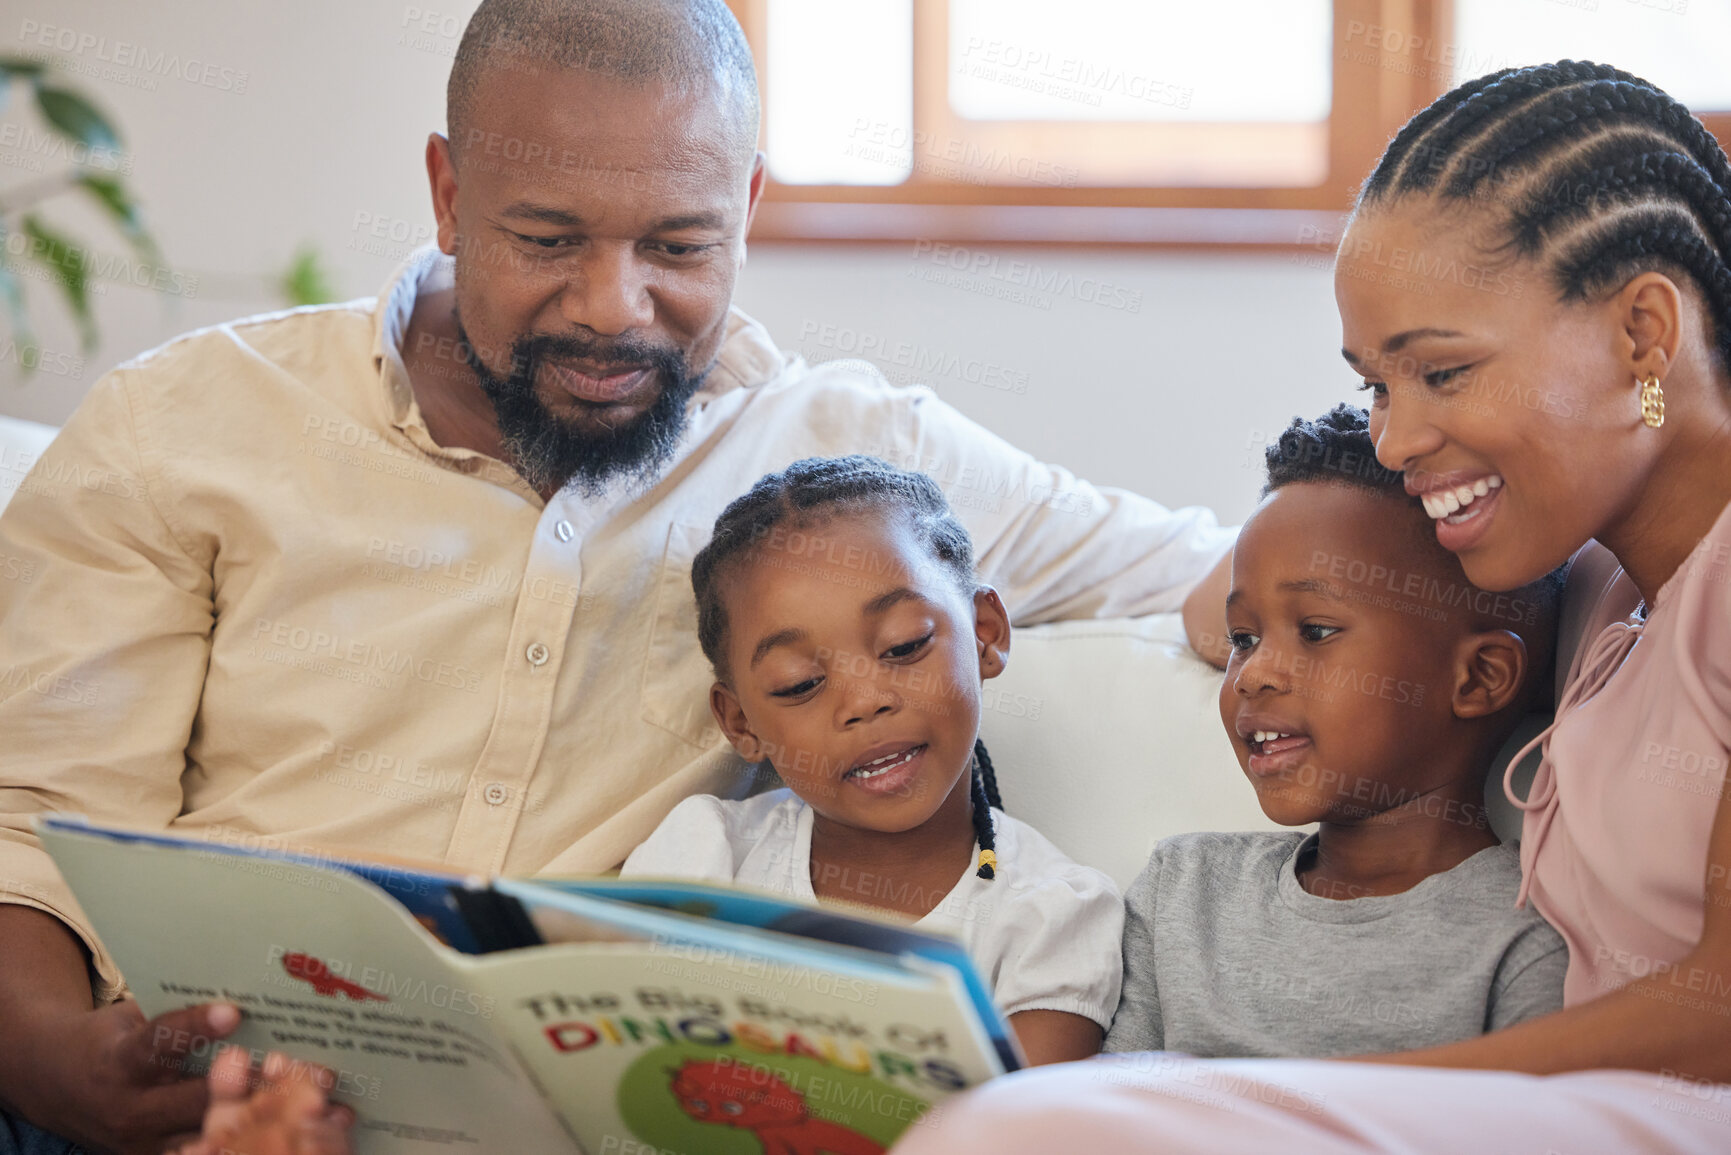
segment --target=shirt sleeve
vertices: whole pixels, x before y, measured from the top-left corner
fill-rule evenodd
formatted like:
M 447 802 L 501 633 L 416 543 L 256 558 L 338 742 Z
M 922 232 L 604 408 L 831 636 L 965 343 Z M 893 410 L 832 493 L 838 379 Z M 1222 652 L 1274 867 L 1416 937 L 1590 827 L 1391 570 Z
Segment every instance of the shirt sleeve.
M 735 880 L 737 868 L 721 800 L 711 795 L 696 795 L 682 800 L 642 844 L 628 856 L 620 871 L 620 877 L 649 877 L 676 878 L 707 882 L 730 883 Z
M 1493 987 L 1491 1004 L 1488 1010 L 1486 1031 L 1494 1031 L 1562 1009 L 1564 981 L 1568 963 L 1567 947 L 1560 935 L 1546 923 L 1536 919 L 1534 924 L 1525 930 L 1505 954 Z
M 213 618 L 211 563 L 187 547 L 164 514 L 172 508 L 135 381 L 122 369 L 101 380 L 37 462 L 0 518 L 0 554 L 25 559 L 29 581 L 0 581 L 0 786 L 0 900 L 40 908 L 64 921 L 92 954 L 97 998 L 111 998 L 122 989 L 122 978 L 30 827 L 33 816 L 54 811 L 80 812 L 95 820 L 145 830 L 162 830 L 180 813 L 187 746 L 201 696 Z
M 1639 590 L 1623 571 L 1612 553 L 1595 540 L 1589 540 L 1572 558 L 1569 565 L 1560 608 L 1557 632 L 1553 705 L 1560 704 L 1583 646 L 1611 622 L 1625 618 L 1640 602 Z
M 1132 616 L 1180 610 L 1189 591 L 1229 549 L 1237 531 L 1219 527 L 1212 511 L 1201 507 L 1170 509 L 1153 500 L 1121 489 L 1093 486 L 1060 467 L 1044 464 L 973 422 L 923 387 L 906 391 L 914 414 L 912 447 L 902 464 L 926 473 L 939 483 L 974 540 L 980 578 L 998 589 L 1016 625 L 1068 619 Z
M 1103 1046 L 1106 1052 L 1154 1051 L 1166 1049 L 1155 963 L 1155 915 L 1159 873 L 1159 855 L 1158 850 L 1125 894 L 1125 923 L 1122 947 L 1123 976 L 1121 997 Z
M 1105 874 L 1073 864 L 1062 876 L 1043 879 L 1011 898 L 1012 908 L 997 929 L 1006 950 L 994 981 L 993 999 L 1006 1016 L 1032 1010 L 1055 1010 L 1084 1016 L 1107 1028 L 1118 1000 L 1121 977 L 1120 941 L 1123 927 L 1123 903 L 1116 889 Z

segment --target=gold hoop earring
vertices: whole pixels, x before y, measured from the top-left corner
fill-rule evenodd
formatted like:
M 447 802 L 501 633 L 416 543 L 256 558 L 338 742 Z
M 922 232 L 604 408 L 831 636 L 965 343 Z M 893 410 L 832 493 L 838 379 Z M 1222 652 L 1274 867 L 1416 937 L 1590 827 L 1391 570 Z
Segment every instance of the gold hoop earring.
M 1657 429 L 1663 425 L 1665 418 L 1665 407 L 1663 391 L 1656 376 L 1651 376 L 1643 383 L 1640 394 L 1640 409 L 1643 423 L 1650 428 Z

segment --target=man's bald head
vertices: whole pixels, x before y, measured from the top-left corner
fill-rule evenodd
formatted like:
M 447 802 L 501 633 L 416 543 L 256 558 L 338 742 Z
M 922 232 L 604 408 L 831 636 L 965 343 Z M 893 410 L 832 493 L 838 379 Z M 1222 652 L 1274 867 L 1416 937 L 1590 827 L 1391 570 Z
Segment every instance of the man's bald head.
M 748 160 L 755 152 L 760 112 L 756 77 L 750 51 L 740 26 L 723 0 L 483 0 L 467 25 L 454 60 L 447 88 L 448 139 L 458 160 L 467 126 L 489 77 L 500 71 L 578 70 L 638 83 L 658 83 L 680 93 L 712 91 L 738 143 L 738 152 Z

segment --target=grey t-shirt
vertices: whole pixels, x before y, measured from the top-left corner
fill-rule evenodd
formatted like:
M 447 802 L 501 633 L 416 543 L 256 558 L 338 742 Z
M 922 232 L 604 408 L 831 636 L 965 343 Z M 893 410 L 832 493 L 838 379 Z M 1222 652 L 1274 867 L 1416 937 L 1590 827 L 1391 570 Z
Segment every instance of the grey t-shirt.
M 1568 954 L 1563 940 L 1534 910 L 1514 907 L 1520 877 L 1518 850 L 1511 846 L 1494 846 L 1398 895 L 1337 899 L 1310 894 L 1298 882 L 1294 865 L 1316 836 L 1299 833 L 1192 833 L 1163 840 L 1126 895 L 1123 994 L 1104 1046 L 1107 1051 L 1171 1050 L 1207 1057 L 1324 1057 L 1414 1049 L 1457 1041 L 1559 1009 Z

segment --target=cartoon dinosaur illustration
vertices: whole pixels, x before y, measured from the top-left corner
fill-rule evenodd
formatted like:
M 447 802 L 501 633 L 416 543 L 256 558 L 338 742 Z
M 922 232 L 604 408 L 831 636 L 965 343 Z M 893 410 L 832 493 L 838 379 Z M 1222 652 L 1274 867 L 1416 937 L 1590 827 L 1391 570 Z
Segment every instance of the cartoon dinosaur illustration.
M 671 1090 L 686 1113 L 697 1121 L 727 1125 L 753 1132 L 763 1147 L 764 1155 L 882 1155 L 884 1148 L 858 1132 L 810 1114 L 801 1093 L 766 1068 L 725 1058 L 702 1062 L 690 1060 L 672 1074 Z
M 327 996 L 345 995 L 352 1001 L 376 1000 L 383 1002 L 389 1001 L 387 997 L 376 993 L 346 979 L 331 973 L 326 963 L 316 957 L 300 952 L 285 954 L 282 960 L 283 970 L 292 977 L 308 982 L 317 994 Z

